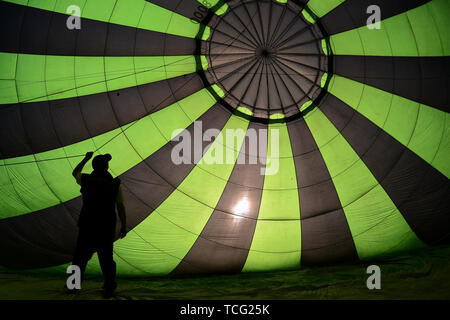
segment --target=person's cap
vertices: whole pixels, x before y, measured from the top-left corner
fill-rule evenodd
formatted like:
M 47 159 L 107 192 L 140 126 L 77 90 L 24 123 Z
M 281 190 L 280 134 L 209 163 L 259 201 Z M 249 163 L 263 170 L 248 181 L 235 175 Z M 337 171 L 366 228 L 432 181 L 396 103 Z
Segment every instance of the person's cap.
M 104 154 L 102 155 L 97 155 L 92 161 L 92 166 L 94 170 L 107 170 L 108 166 L 108 162 L 112 159 L 112 156 L 109 154 Z

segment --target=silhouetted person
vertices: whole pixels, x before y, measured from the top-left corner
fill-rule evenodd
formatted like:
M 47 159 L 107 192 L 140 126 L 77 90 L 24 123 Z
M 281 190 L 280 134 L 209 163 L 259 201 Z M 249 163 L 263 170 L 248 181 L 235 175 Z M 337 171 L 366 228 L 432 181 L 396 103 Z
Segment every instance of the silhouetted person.
M 95 156 L 92 162 L 93 172 L 90 174 L 82 174 L 81 172 L 86 163 L 92 158 L 94 152 L 88 152 L 85 157 L 77 166 L 73 171 L 73 175 L 80 186 L 83 202 L 83 206 L 80 214 L 78 223 L 79 229 L 77 244 L 73 261 L 73 265 L 77 265 L 80 268 L 82 280 L 88 262 L 96 251 L 104 278 L 104 295 L 108 297 L 112 296 L 117 286 L 115 281 L 116 273 L 116 265 L 113 259 L 113 245 L 115 236 L 116 224 L 116 206 L 121 223 L 121 227 L 119 236 L 122 238 L 126 235 L 126 216 L 122 190 L 120 184 L 120 179 L 112 177 L 108 170 L 109 167 L 108 162 L 113 158 L 108 154 Z

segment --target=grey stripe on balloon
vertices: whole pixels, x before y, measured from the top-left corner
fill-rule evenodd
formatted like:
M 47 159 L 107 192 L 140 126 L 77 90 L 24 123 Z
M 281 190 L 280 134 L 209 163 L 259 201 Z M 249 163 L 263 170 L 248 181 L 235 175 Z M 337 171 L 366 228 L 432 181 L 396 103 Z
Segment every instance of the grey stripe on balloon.
M 431 245 L 450 241 L 450 183 L 449 179 L 416 154 L 348 105 L 329 93 L 319 107 L 347 141 L 369 169 L 399 210 L 411 228 L 422 241 Z
M 320 19 L 322 24 L 329 35 L 335 34 L 361 27 L 366 25 L 371 13 L 366 13 L 369 6 L 375 5 L 380 8 L 381 18 L 383 20 L 410 10 L 430 2 L 430 0 L 346 0 Z
M 301 264 L 306 265 L 316 265 L 333 262 L 356 259 L 357 255 L 352 236 L 336 190 L 325 163 L 316 143 L 304 119 L 302 118 L 291 122 L 287 124 L 294 160 L 298 189 L 300 207 L 301 227 Z
M 191 55 L 195 53 L 196 43 L 195 39 L 178 36 L 94 20 L 81 18 L 81 29 L 69 30 L 66 25 L 68 15 L 5 2 L 0 2 L 0 29 L 9 31 L 1 33 L 0 51 L 5 52 L 31 54 L 75 56 L 168 56 Z
M 370 56 L 353 56 L 339 55 L 334 57 L 334 70 L 335 74 L 360 82 L 403 97 L 438 109 L 446 112 L 450 111 L 449 95 L 450 89 L 450 57 L 392 57 Z
M 255 229 L 259 211 L 264 181 L 264 176 L 260 174 L 265 167 L 256 154 L 250 152 L 249 139 L 241 146 L 240 154 L 245 155 L 244 163 L 236 163 L 220 199 L 209 220 L 194 244 L 181 262 L 172 273 L 177 274 L 224 273 L 240 272 L 245 264 L 252 241 Z M 256 130 L 259 134 L 260 130 L 267 130 L 267 125 L 262 124 L 250 123 L 248 130 Z

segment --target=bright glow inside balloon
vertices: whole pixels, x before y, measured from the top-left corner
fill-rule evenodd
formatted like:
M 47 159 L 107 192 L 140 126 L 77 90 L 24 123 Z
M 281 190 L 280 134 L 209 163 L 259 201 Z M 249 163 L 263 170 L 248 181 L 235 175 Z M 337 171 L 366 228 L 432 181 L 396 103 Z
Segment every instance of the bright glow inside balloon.
M 247 197 L 243 197 L 235 206 L 233 209 L 234 214 L 236 214 L 235 219 L 239 219 L 242 217 L 239 217 L 248 213 L 250 208 L 250 204 Z

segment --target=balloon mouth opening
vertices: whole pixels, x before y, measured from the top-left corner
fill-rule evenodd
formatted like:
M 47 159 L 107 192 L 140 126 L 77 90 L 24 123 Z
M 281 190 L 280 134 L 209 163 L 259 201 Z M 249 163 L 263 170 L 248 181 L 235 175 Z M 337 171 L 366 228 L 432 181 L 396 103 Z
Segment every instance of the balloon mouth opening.
M 273 56 L 275 55 L 275 50 L 269 47 L 258 47 L 255 51 L 255 55 L 257 58 L 264 59 L 267 61 L 271 61 Z
M 197 46 L 198 61 L 206 59 L 208 68 L 197 68 L 205 85 L 218 102 L 234 114 L 258 122 L 288 122 L 303 116 L 319 103 L 324 96 L 332 76 L 332 52 L 328 36 L 319 19 L 306 19 L 304 15 L 315 17 L 308 7 L 294 2 L 280 2 L 275 0 L 251 1 L 239 0 L 235 1 L 227 1 L 227 11 L 219 15 L 210 14 L 200 23 L 209 27 L 209 36 L 207 40 L 202 41 L 206 27 L 199 27 Z M 219 96 L 213 86 L 219 87 L 224 94 Z M 313 102 L 310 108 L 301 108 L 309 101 Z M 251 111 L 246 113 L 239 112 L 242 107 Z M 274 115 L 283 115 L 283 117 L 274 117 Z

